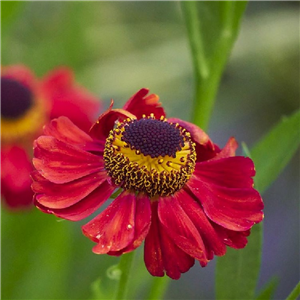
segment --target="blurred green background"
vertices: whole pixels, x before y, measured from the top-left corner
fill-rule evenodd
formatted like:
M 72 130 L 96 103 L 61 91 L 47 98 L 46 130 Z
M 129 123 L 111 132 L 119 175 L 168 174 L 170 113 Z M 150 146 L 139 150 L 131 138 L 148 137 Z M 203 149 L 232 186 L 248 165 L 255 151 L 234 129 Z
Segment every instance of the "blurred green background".
M 174 1 L 162 2 L 51 2 L 5 2 L 1 1 L 1 22 L 2 28 L 1 53 L 2 65 L 22 63 L 28 65 L 39 77 L 59 65 L 66 65 L 74 69 L 77 80 L 95 94 L 102 98 L 106 108 L 113 97 L 116 107 L 121 107 L 130 96 L 143 86 L 160 96 L 168 115 L 188 120 L 191 115 L 193 91 L 193 74 L 186 32 L 179 3 Z M 244 141 L 250 147 L 273 125 L 284 116 L 299 108 L 299 2 L 249 2 L 237 42 L 234 48 L 222 80 L 208 132 L 214 142 L 223 147 L 230 136 L 235 136 L 240 143 Z M 118 258 L 94 255 L 91 250 L 93 243 L 81 234 L 81 227 L 86 221 L 74 223 L 59 220 L 53 216 L 44 214 L 35 209 L 29 212 L 11 213 L 2 208 L 2 299 L 91 299 L 93 289 L 100 285 L 104 287 L 103 296 L 114 287 L 113 270 L 107 269 L 118 262 Z M 264 195 L 265 209 L 263 254 L 258 290 L 274 276 L 280 280 L 275 294 L 276 299 L 286 298 L 299 279 L 299 150 L 291 163 Z M 171 281 L 165 299 L 214 299 L 214 260 L 204 269 L 197 264 L 178 281 Z M 138 261 L 132 289 L 140 295 L 149 288 L 152 281 L 140 259 Z M 142 249 L 138 249 L 138 256 L 142 256 Z

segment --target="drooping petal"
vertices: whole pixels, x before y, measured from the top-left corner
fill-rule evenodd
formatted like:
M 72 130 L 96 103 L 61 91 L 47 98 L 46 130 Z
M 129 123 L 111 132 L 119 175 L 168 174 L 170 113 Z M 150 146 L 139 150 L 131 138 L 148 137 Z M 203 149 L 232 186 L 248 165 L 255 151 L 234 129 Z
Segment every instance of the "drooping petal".
M 104 163 L 101 157 L 82 150 L 75 146 L 64 143 L 50 136 L 41 136 L 35 141 L 34 148 L 34 156 L 33 163 L 35 167 L 40 173 L 44 177 L 50 181 L 59 184 L 69 182 L 93 173 L 103 170 Z
M 31 180 L 29 175 L 33 168 L 28 155 L 25 149 L 18 146 L 2 146 L 1 151 L 1 194 L 4 198 L 6 204 L 11 208 L 22 208 L 31 207 L 33 200 L 33 194 L 30 187 L 31 183 Z
M 110 255 L 115 255 L 117 256 L 131 251 L 135 249 L 141 245 L 141 244 L 145 239 L 149 231 L 151 222 L 151 212 L 150 199 L 146 195 L 140 194 L 137 197 L 136 203 L 135 222 L 134 238 L 132 242 L 125 248 L 117 252 L 113 252 L 111 251 L 107 253 Z
M 52 136 L 62 142 L 68 143 L 73 145 L 77 145 L 83 147 L 86 143 L 91 142 L 93 141 L 91 137 L 74 124 L 69 118 L 62 116 L 60 117 L 52 120 L 49 124 L 45 126 L 43 130 L 45 135 L 48 136 Z
M 51 209 L 42 205 L 35 199 L 34 200 L 37 208 L 46 213 L 53 214 L 58 217 L 72 221 L 78 221 L 83 219 L 89 216 L 93 213 L 108 199 L 115 189 L 115 187 L 111 185 L 105 180 L 102 184 L 86 197 L 72 206 L 62 209 Z
M 211 259 L 213 258 L 213 254 L 218 255 L 224 255 L 226 252 L 226 247 L 222 240 L 208 219 L 199 203 L 189 195 L 186 191 L 183 190 L 178 192 L 178 198 L 177 196 L 178 201 L 182 208 L 196 227 L 204 242 L 205 247 L 207 252 L 207 256 Z
M 94 173 L 70 182 L 62 184 L 56 184 L 51 182 L 42 177 L 37 171 L 32 173 L 33 182 L 32 187 L 33 191 L 37 194 L 36 199 L 39 203 L 46 207 L 53 209 L 61 209 L 69 207 L 75 204 L 80 201 L 86 197 L 104 182 L 107 178 L 106 172 L 100 172 Z
M 134 115 L 127 111 L 123 109 L 112 109 L 113 105 L 113 100 L 111 100 L 111 103 L 109 108 L 102 114 L 100 116 L 96 122 L 91 128 L 89 132 L 90 136 L 95 139 L 103 141 L 105 141 L 109 134 L 110 130 L 112 130 L 114 126 L 116 121 L 119 120 L 120 122 L 128 118 L 135 119 L 136 119 L 135 115 Z
M 160 223 L 157 214 L 157 206 L 158 202 L 156 201 L 151 203 L 152 214 L 151 215 L 151 223 L 150 230 L 145 240 L 144 249 L 144 258 L 145 264 L 148 270 L 151 275 L 160 277 L 164 276 L 164 271 L 165 269 L 164 264 L 161 244 L 160 237 L 161 230 L 160 229 Z
M 212 222 L 212 224 L 219 236 L 227 246 L 237 249 L 239 249 L 244 248 L 247 244 L 247 238 L 250 234 L 250 229 L 246 231 L 233 231 L 222 227 Z
M 181 274 L 188 271 L 192 267 L 194 263 L 194 259 L 179 248 L 176 245 L 171 238 L 167 234 L 165 229 L 160 222 L 157 213 L 157 206 L 158 202 L 152 202 L 152 218 L 151 227 L 145 241 L 144 252 L 144 256 L 145 264 L 149 272 L 154 276 L 164 276 L 164 272 L 166 271 L 167 275 L 173 279 L 179 279 Z
M 231 169 L 227 169 L 227 172 L 223 172 L 222 176 L 218 175 L 219 169 L 212 165 L 211 168 L 211 175 L 215 169 L 216 171 L 216 184 L 214 184 L 214 179 L 210 178 L 209 180 L 195 172 L 190 180 L 186 184 L 194 195 L 200 201 L 207 216 L 214 222 L 230 230 L 243 231 L 250 229 L 254 224 L 260 222 L 263 217 L 262 208 L 263 210 L 263 203 L 259 194 L 256 190 L 249 186 L 249 179 L 240 179 L 235 183 L 230 184 L 225 177 L 231 177 Z M 231 158 L 223 159 L 225 162 L 230 161 L 235 161 L 241 159 L 238 157 L 233 157 Z M 227 182 L 227 186 L 218 185 L 218 183 L 223 181 Z M 218 160 L 211 161 L 212 164 L 222 162 L 222 159 Z M 234 170 L 232 177 L 235 178 L 236 170 Z M 201 169 L 201 163 L 197 168 Z M 231 187 L 236 185 L 239 187 Z M 205 162 L 208 164 L 211 162 Z
M 201 129 L 197 126 L 189 122 L 176 118 L 168 118 L 168 122 L 171 123 L 177 123 L 188 131 L 191 135 L 192 139 L 196 144 L 197 161 L 205 161 L 210 159 L 214 157 L 220 151 L 219 147 L 212 142 L 207 134 Z
M 48 136 L 52 136 L 59 140 L 59 141 L 79 147 L 84 150 L 93 152 L 102 153 L 104 149 L 104 140 L 103 142 L 99 140 L 94 140 L 86 133 L 74 124 L 71 120 L 66 117 L 61 117 L 52 120 L 48 125 L 44 126 L 44 135 Z
M 252 178 L 255 174 L 255 170 L 253 162 L 251 159 L 239 156 L 236 157 L 232 157 L 219 159 L 214 159 L 205 162 L 197 163 L 195 168 L 194 175 L 205 183 L 210 184 L 217 185 L 230 188 L 253 188 L 253 180 Z
M 90 128 L 93 122 L 99 114 L 102 106 L 99 98 L 95 96 L 82 86 L 79 85 L 75 80 L 73 71 L 71 69 L 64 67 L 54 69 L 41 80 L 41 88 L 43 95 L 51 105 L 50 118 L 56 118 L 60 116 L 65 116 L 72 120 L 73 123 L 83 130 L 87 132 Z
M 178 198 L 179 196 L 176 192 L 173 196 L 160 198 L 158 206 L 158 214 L 160 222 L 162 223 L 171 239 L 173 240 L 176 245 L 189 255 L 193 257 L 198 260 L 202 266 L 206 265 L 208 261 L 206 256 L 204 243 L 198 231 L 195 226 L 191 220 L 182 208 L 179 203 Z
M 166 116 L 165 112 L 159 101 L 159 97 L 155 94 L 151 94 L 147 96 L 145 96 L 149 93 L 149 89 L 143 88 L 142 88 L 127 101 L 122 109 L 126 110 L 131 113 L 137 117 L 137 119 L 141 119 L 143 115 L 149 116 L 152 112 L 157 120 L 158 119 L 162 116 Z
M 97 242 L 97 245 L 93 247 L 93 252 L 97 254 L 104 254 L 110 251 L 119 251 L 129 245 L 134 240 L 135 224 L 136 200 L 136 195 L 124 191 L 99 215 L 82 227 L 83 233 L 89 238 L 95 242 Z

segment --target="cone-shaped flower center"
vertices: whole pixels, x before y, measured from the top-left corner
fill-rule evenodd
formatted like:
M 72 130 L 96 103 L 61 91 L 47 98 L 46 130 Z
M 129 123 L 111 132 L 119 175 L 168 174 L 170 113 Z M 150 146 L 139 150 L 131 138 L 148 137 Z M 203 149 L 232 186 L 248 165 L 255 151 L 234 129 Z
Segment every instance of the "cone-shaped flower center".
M 17 81 L 9 78 L 1 78 L 1 117 L 8 119 L 16 119 L 23 116 L 31 107 L 33 103 L 33 96 L 31 92 L 28 88 Z
M 129 119 L 117 124 L 115 128 L 111 131 L 106 141 L 104 153 L 105 168 L 115 184 L 125 189 L 145 193 L 151 197 L 170 195 L 181 189 L 190 177 L 194 170 L 196 157 L 195 146 L 191 139 L 190 134 L 178 124 L 168 123 L 163 116 L 158 121 L 152 113 L 148 118 L 145 117 L 139 120 Z

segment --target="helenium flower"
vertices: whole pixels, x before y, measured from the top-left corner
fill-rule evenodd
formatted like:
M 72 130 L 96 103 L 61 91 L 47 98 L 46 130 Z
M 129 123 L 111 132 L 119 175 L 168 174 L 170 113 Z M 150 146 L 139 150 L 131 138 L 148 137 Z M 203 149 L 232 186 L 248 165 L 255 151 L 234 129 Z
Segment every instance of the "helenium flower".
M 223 149 L 214 144 L 206 133 L 194 124 L 175 118 L 167 118 L 164 110 L 155 94 L 148 95 L 148 89 L 141 89 L 127 101 L 122 109 L 113 109 L 113 100 L 108 110 L 101 115 L 87 134 L 65 117 L 52 120 L 44 129 L 44 134 L 35 141 L 33 162 L 36 169 L 32 176 L 34 181 L 32 187 L 35 193 L 35 204 L 40 210 L 68 220 L 77 221 L 89 216 L 105 203 L 115 191 L 119 191 L 118 196 L 99 214 L 82 227 L 83 233 L 96 244 L 92 252 L 99 254 L 120 255 L 134 250 L 144 242 L 144 258 L 147 269 L 153 276 L 162 276 L 166 273 L 169 277 L 176 279 L 191 268 L 196 260 L 204 267 L 216 255 L 225 255 L 227 246 L 239 249 L 245 247 L 251 227 L 263 219 L 263 204 L 260 194 L 253 188 L 254 165 L 250 158 L 234 155 L 238 143 L 231 137 Z

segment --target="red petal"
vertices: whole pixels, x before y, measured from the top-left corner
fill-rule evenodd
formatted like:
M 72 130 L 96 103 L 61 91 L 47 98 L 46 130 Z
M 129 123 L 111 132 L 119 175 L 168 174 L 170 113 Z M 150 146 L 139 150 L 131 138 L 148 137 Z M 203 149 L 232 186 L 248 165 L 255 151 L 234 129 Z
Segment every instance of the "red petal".
M 104 163 L 101 157 L 82 150 L 77 147 L 61 142 L 53 137 L 45 136 L 41 136 L 35 141 L 34 154 L 33 164 L 43 177 L 54 183 L 60 183 L 58 184 L 69 182 L 93 173 L 103 170 Z
M 125 248 L 118 252 L 108 252 L 109 255 L 121 255 L 121 254 L 129 252 L 135 249 L 140 246 L 142 242 L 143 242 L 149 231 L 151 222 L 151 212 L 150 201 L 149 197 L 141 194 L 137 196 L 136 210 L 135 217 L 135 225 L 134 238 L 132 242 Z
M 33 194 L 30 187 L 31 183 L 30 174 L 33 168 L 26 150 L 20 147 L 16 146 L 8 147 L 2 145 L 1 152 L 1 194 L 4 198 L 6 204 L 11 208 L 22 208 L 31 207 L 33 202 L 32 200 Z
M 161 230 L 160 229 L 160 223 L 157 214 L 157 206 L 158 202 L 156 201 L 151 203 L 152 215 L 150 230 L 145 240 L 144 251 L 144 258 L 145 264 L 148 270 L 151 275 L 160 277 L 164 276 L 164 268 L 165 270 L 162 251 L 160 237 Z
M 217 159 L 230 157 L 235 156 L 235 152 L 238 146 L 238 143 L 236 141 L 232 136 L 228 141 L 224 148 L 213 158 L 211 159 Z
M 59 140 L 60 141 L 74 145 L 78 145 L 82 146 L 86 144 L 87 142 L 91 142 L 93 141 L 91 137 L 75 125 L 71 120 L 66 117 L 63 116 L 56 119 L 53 119 L 49 124 L 45 126 L 43 131 L 46 136 L 52 136 Z
M 239 156 L 236 157 L 234 157 L 219 159 L 215 159 L 208 161 L 197 163 L 195 168 L 194 175 L 202 181 L 209 184 L 217 185 L 230 188 L 253 188 L 253 180 L 252 178 L 255 174 L 255 170 L 254 165 L 251 159 Z
M 178 197 L 178 201 L 182 208 L 196 227 L 204 242 L 208 255 L 212 260 L 213 256 L 212 253 L 219 255 L 224 255 L 226 251 L 226 247 L 223 242 L 219 237 L 217 233 L 205 214 L 202 208 L 196 200 L 191 197 L 188 193 L 184 191 L 180 191 Z
M 151 94 L 146 97 L 150 89 L 142 88 L 127 101 L 122 109 L 126 110 L 131 113 L 137 117 L 137 119 L 141 119 L 143 114 L 147 116 L 149 116 L 152 112 L 157 119 L 158 119 L 162 116 L 166 115 L 164 110 L 159 101 L 159 97 L 155 94 Z
M 17 146 L 8 147 L 2 146 L 1 151 L 1 179 L 3 183 L 8 189 L 21 190 L 28 187 L 31 183 L 30 174 L 33 168 L 32 163 L 31 165 L 30 159 L 25 149 L 21 147 Z
M 194 259 L 179 248 L 176 245 L 170 238 L 167 234 L 164 228 L 160 223 L 157 213 L 157 202 L 152 202 L 152 217 L 151 228 L 147 236 L 145 241 L 144 254 L 145 263 L 148 270 L 153 276 L 163 276 L 166 269 L 167 275 L 173 279 L 179 279 L 181 274 L 187 271 L 192 267 L 194 263 Z
M 62 142 L 73 145 L 78 146 L 82 149 L 87 151 L 91 151 L 95 152 L 102 153 L 104 149 L 104 142 L 98 141 L 99 140 L 94 140 L 86 133 L 74 124 L 71 120 L 66 117 L 61 117 L 52 120 L 49 124 L 44 127 L 44 134 L 48 136 L 52 136 Z
M 83 199 L 87 196 L 92 192 L 106 180 L 107 176 L 105 172 L 100 172 L 91 174 L 81 178 L 74 181 L 63 184 L 57 184 L 50 182 L 36 172 L 35 171 L 32 175 L 34 181 L 32 185 L 32 188 L 35 193 L 37 193 L 36 198 L 37 201 L 44 206 L 53 209 L 60 209 L 72 206 Z
M 61 209 L 52 209 L 45 207 L 35 200 L 35 205 L 43 212 L 56 215 L 58 217 L 72 221 L 78 221 L 87 217 L 96 211 L 110 196 L 113 192 L 115 188 L 106 181 L 104 181 L 101 185 L 86 197 L 80 201 L 73 205 L 67 208 Z
M 158 215 L 161 222 L 164 226 L 170 238 L 174 241 L 176 245 L 189 255 L 199 260 L 202 266 L 206 265 L 208 261 L 205 252 L 205 247 L 200 235 L 194 224 L 182 208 L 179 203 L 178 198 L 181 194 L 175 193 L 173 196 L 161 198 L 159 199 L 158 210 Z
M 87 132 L 100 111 L 102 105 L 98 98 L 93 95 L 87 90 L 75 82 L 73 73 L 71 69 L 64 67 L 54 70 L 45 77 L 41 83 L 42 88 L 44 95 L 51 104 L 52 108 L 50 117 L 55 118 L 61 116 L 65 116 L 69 118 L 78 126 Z
M 122 121 L 128 118 L 135 119 L 137 118 L 134 115 L 123 109 L 112 109 L 113 105 L 113 100 L 111 100 L 111 102 L 110 106 L 107 111 L 106 111 L 101 115 L 100 116 L 97 121 L 91 128 L 89 134 L 94 138 L 100 140 L 105 141 L 109 134 L 110 130 L 112 130 L 117 120 Z
M 132 242 L 134 238 L 135 224 L 134 220 L 136 207 L 136 195 L 123 192 L 99 215 L 82 227 L 83 233 L 92 240 L 98 243 L 93 249 L 93 253 L 102 254 L 112 251 L 119 251 L 127 246 Z
M 250 229 L 254 224 L 260 222 L 263 217 L 262 208 L 263 210 L 263 202 L 258 192 L 252 188 L 247 187 L 243 188 L 234 188 L 213 184 L 213 179 L 207 182 L 205 177 L 195 176 L 195 172 L 193 176 L 187 183 L 187 185 L 196 197 L 200 201 L 207 216 L 214 222 L 230 230 L 243 231 Z M 230 176 L 230 173 L 224 173 L 223 177 Z M 216 183 L 218 179 L 217 171 L 216 174 Z M 222 161 L 216 159 L 216 163 Z M 230 158 L 225 159 L 229 160 Z
M 238 249 L 244 248 L 247 244 L 247 238 L 250 234 L 250 230 L 244 231 L 233 231 L 222 227 L 214 223 L 213 222 L 213 226 L 222 240 L 223 240 L 224 244 L 228 245 L 228 246 L 233 248 Z

